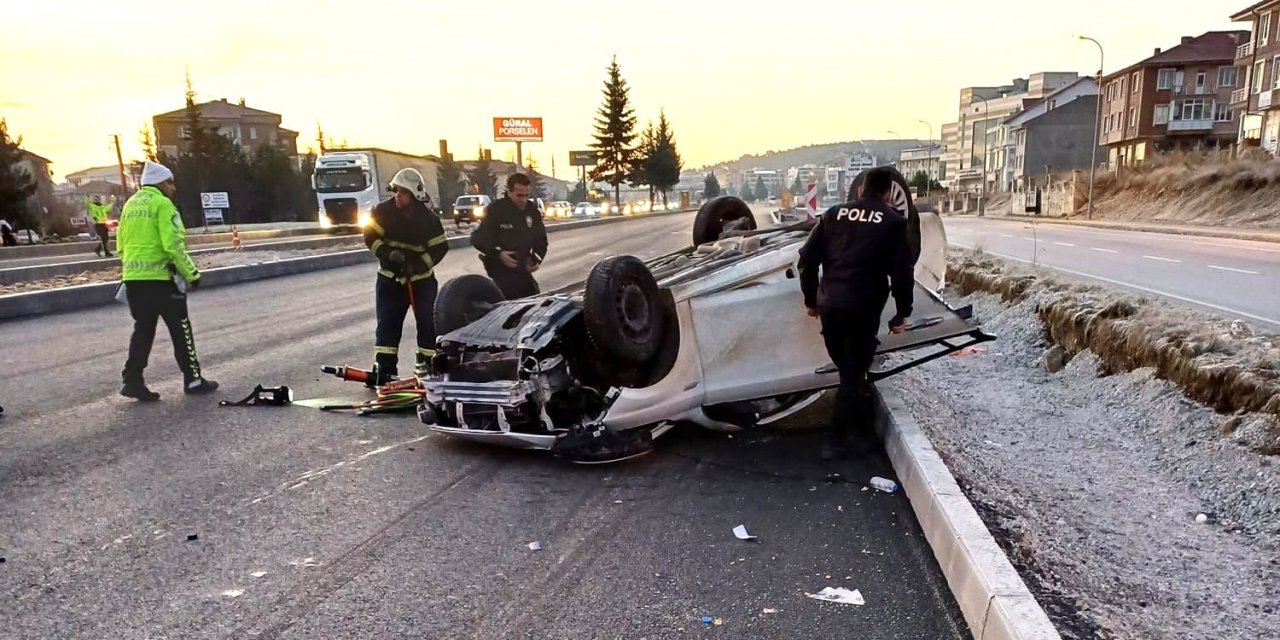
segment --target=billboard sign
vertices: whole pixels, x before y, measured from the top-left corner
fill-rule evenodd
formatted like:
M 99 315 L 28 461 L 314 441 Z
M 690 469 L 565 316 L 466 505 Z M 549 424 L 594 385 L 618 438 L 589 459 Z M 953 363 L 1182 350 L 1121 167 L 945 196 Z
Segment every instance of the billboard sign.
M 494 117 L 493 122 L 494 138 L 495 142 L 541 142 L 543 138 L 543 123 L 541 117 Z
M 598 162 L 598 152 L 595 150 L 575 150 L 570 152 L 570 166 L 596 166 Z

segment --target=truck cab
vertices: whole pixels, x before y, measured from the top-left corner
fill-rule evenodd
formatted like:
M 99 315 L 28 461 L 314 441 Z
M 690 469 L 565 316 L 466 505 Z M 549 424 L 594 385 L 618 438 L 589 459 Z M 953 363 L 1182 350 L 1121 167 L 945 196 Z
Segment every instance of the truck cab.
M 373 172 L 369 156 L 363 153 L 333 153 L 324 155 L 317 159 L 312 179 L 312 185 L 317 195 L 319 210 L 319 221 L 322 228 L 353 225 L 363 227 L 368 224 L 373 208 L 379 203 L 380 193 Z

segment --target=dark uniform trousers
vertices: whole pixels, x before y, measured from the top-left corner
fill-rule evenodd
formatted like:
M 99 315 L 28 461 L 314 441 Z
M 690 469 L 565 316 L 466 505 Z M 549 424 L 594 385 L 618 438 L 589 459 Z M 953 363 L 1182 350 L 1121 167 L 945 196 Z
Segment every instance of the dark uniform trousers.
M 134 327 L 129 347 L 128 358 L 122 374 L 124 383 L 143 383 L 143 371 L 147 366 L 155 335 L 158 320 L 163 319 L 168 329 L 173 345 L 175 358 L 184 375 L 184 381 L 189 383 L 200 378 L 201 374 L 194 343 L 194 337 L 188 315 L 187 298 L 171 280 L 126 281 L 125 291 Z
M 540 294 L 540 288 L 533 275 L 525 269 L 514 269 L 501 264 L 496 264 L 496 260 L 488 262 L 485 266 L 487 274 L 494 282 L 502 292 L 505 299 L 510 300 L 534 296 Z
M 438 289 L 438 282 L 434 276 L 402 283 L 379 273 L 375 288 L 375 303 L 377 318 L 377 327 L 375 333 L 375 360 L 382 375 L 398 375 L 398 353 L 405 319 L 409 308 L 413 310 L 417 332 L 418 360 L 422 360 L 434 352 L 436 340 L 433 312 Z
M 822 311 L 820 316 L 825 347 L 839 371 L 839 381 L 829 438 L 836 440 L 874 434 L 874 411 L 871 382 L 867 378 L 879 343 L 877 337 L 881 315 L 879 310 L 830 309 Z

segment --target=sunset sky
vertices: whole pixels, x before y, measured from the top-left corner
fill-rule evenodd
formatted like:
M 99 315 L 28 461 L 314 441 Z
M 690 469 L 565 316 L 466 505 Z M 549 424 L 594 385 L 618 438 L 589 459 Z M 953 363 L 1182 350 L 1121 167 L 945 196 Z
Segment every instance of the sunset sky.
M 52 159 L 55 176 L 115 161 L 110 135 L 121 134 L 127 160 L 139 157 L 138 132 L 152 115 L 182 107 L 185 68 L 189 68 L 199 100 L 245 98 L 249 106 L 283 114 L 285 127 L 300 131 L 300 151 L 314 144 L 317 121 L 334 140 L 417 153 L 435 153 L 439 138 L 447 138 L 459 159 L 473 157 L 478 144 L 494 147 L 494 157 L 505 157 L 513 145 L 493 145 L 492 116 L 543 116 L 547 140 L 524 147 L 549 174 L 551 153 L 559 176 L 568 175 L 567 150 L 587 146 L 609 58 L 616 53 L 642 125 L 665 107 L 688 167 L 735 158 L 742 154 L 858 138 L 928 137 L 921 119 L 932 122 L 936 138 L 943 123 L 954 120 L 961 86 L 1001 84 L 1038 71 L 1095 71 L 1097 49 L 1072 37 L 1081 32 L 1103 41 L 1110 71 L 1177 44 L 1180 36 L 1236 28 L 1227 16 L 1251 4 L 1246 0 L 1167 0 L 1158 4 L 1128 0 L 1029 0 L 876 2 L 835 1 L 714 3 L 696 0 L 487 2 L 294 0 L 152 1 L 121 2 L 48 0 L 6 3 L 0 50 L 0 115 L 31 151 Z

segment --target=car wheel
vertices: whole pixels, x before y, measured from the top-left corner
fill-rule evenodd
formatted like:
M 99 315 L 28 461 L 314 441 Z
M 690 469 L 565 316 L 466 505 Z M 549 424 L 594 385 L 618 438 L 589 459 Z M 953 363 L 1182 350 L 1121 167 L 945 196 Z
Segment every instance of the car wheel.
M 708 201 L 701 206 L 695 218 L 693 226 L 693 241 L 696 246 L 718 241 L 727 226 L 735 226 L 740 230 L 753 230 L 757 228 L 756 220 L 749 206 L 741 199 L 731 196 L 719 196 Z
M 481 318 L 489 312 L 494 305 L 503 301 L 504 297 L 501 291 L 494 282 L 484 276 L 469 274 L 451 279 L 439 289 L 433 313 L 434 324 L 438 335 L 443 335 L 461 328 Z
M 911 189 L 905 177 L 895 167 L 883 167 L 891 170 L 893 182 L 888 203 L 908 220 L 908 238 L 912 253 L 912 263 L 917 262 L 921 249 L 921 227 L 919 211 L 911 194 Z M 857 191 L 864 181 L 867 171 L 865 170 L 851 180 L 848 201 L 851 202 L 857 199 Z
M 637 258 L 630 256 L 616 256 L 599 262 L 593 267 L 585 287 L 583 305 L 583 317 L 589 335 L 595 346 L 615 357 L 631 363 L 642 364 L 653 358 L 662 342 L 664 326 L 657 283 L 649 269 Z

